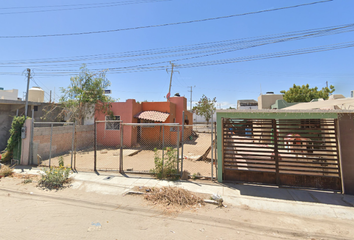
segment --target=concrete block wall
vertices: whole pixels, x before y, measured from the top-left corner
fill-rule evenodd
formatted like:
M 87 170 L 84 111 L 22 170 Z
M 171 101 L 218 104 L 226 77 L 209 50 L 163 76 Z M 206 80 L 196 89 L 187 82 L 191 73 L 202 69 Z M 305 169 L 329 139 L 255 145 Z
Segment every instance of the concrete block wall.
M 51 150 L 52 154 L 51 156 L 53 157 L 70 152 L 72 148 L 73 126 L 57 126 L 53 127 L 52 144 Z M 50 154 L 50 141 L 51 127 L 34 127 L 33 143 L 34 147 L 37 153 L 41 156 L 42 160 L 48 159 Z M 94 125 L 88 125 L 84 126 L 76 126 L 77 148 L 78 149 L 93 148 L 94 129 Z

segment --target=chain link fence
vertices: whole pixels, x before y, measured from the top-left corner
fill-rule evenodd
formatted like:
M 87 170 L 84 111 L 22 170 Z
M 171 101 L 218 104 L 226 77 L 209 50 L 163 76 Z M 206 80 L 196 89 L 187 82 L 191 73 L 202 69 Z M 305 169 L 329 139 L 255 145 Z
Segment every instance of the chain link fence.
M 216 125 L 182 125 L 175 123 L 124 123 L 119 120 L 96 121 L 94 125 L 76 125 L 72 123 L 33 123 L 33 131 L 31 145 L 32 164 L 48 167 L 53 166 L 59 166 L 59 161 L 63 161 L 65 166 L 69 166 L 78 171 L 116 171 L 127 173 L 151 173 L 158 168 L 159 160 L 163 169 L 174 168 L 181 176 L 183 171 L 188 178 L 215 178 L 217 173 L 216 148 Z
M 199 124 L 195 125 L 188 125 L 184 127 L 189 128 L 193 128 L 192 134 L 185 139 L 183 143 L 183 169 L 189 172 L 190 177 L 195 179 L 200 178 L 214 178 L 217 172 L 216 149 L 216 125 L 212 124 Z
M 156 166 L 155 164 L 155 160 L 159 161 L 163 161 L 163 167 L 166 167 L 170 162 L 175 166 L 169 166 L 175 168 L 179 173 L 180 169 L 180 158 L 178 158 L 181 148 L 180 143 L 181 131 L 180 133 L 181 128 L 176 124 L 152 123 L 123 123 L 123 143 L 122 147 L 123 151 L 122 158 L 122 170 L 127 173 L 131 172 L 144 173 L 151 173 Z
M 95 142 L 93 146 L 95 150 L 94 153 L 95 164 L 94 165 L 94 170 L 101 171 L 119 171 L 119 163 L 121 147 L 121 121 L 117 120 L 109 120 L 105 121 L 95 121 Z

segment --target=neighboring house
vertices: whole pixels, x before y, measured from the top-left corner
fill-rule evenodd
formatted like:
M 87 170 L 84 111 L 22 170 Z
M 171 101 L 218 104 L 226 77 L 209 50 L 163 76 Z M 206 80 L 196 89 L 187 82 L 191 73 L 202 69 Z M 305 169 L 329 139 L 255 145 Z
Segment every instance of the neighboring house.
M 0 90 L 0 151 L 6 148 L 8 138 L 10 137 L 9 131 L 11 127 L 13 117 L 17 115 L 20 116 L 25 114 L 25 109 L 26 101 L 19 100 L 18 96 L 17 98 L 18 91 L 16 88 L 11 90 Z M 32 109 L 34 114 L 33 116 L 36 122 L 47 121 L 56 121 L 57 111 L 54 111 L 47 120 L 42 119 L 45 113 L 45 109 L 49 108 L 52 103 L 44 103 L 44 91 L 37 87 L 34 87 L 29 90 L 28 112 L 28 116 L 32 117 Z
M 253 100 L 238 100 L 237 103 L 237 109 L 241 110 L 242 109 L 258 109 L 258 102 L 252 99 Z
M 113 115 L 108 115 L 101 112 L 96 113 L 95 117 L 97 121 L 114 120 L 119 120 L 125 123 L 177 123 L 182 124 L 183 122 L 187 125 L 192 125 L 193 123 L 192 113 L 187 110 L 187 99 L 184 97 L 175 97 L 170 97 L 169 101 L 163 102 L 146 102 L 138 103 L 133 99 L 129 99 L 124 102 L 116 102 L 112 103 L 111 110 L 113 111 Z M 138 145 L 142 145 L 150 143 L 156 143 L 161 142 L 163 137 L 166 144 L 177 144 L 177 129 L 173 127 L 165 127 L 162 131 L 162 127 L 158 126 L 124 126 L 123 146 L 132 147 Z M 114 146 L 120 145 L 120 136 L 121 126 L 119 122 L 97 122 L 97 145 Z M 192 130 L 191 126 L 184 129 L 184 137 L 186 140 L 191 134 Z M 185 117 L 183 120 L 183 110 L 185 113 Z M 182 135 L 182 131 L 180 131 L 180 140 Z M 164 131 L 164 137 L 161 136 Z
M 18 100 L 18 91 L 17 89 L 5 90 L 2 88 L 0 88 L 0 99 L 11 100 Z
M 258 98 L 258 109 L 271 109 L 271 105 L 273 105 L 276 101 L 277 100 L 281 100 L 283 99 L 283 95 L 281 94 L 274 94 L 274 92 L 268 92 L 264 95 L 260 95 Z
M 276 100 L 274 104 L 271 105 L 271 109 L 284 109 L 284 108 L 298 104 L 298 102 L 290 103 L 287 102 L 283 99 L 280 99 Z
M 336 110 L 334 109 L 343 110 L 354 110 L 354 98 L 339 98 L 332 97 L 328 100 L 317 101 L 313 102 L 299 103 L 295 105 L 284 108 L 284 110 L 309 110 L 313 109 L 328 110 Z

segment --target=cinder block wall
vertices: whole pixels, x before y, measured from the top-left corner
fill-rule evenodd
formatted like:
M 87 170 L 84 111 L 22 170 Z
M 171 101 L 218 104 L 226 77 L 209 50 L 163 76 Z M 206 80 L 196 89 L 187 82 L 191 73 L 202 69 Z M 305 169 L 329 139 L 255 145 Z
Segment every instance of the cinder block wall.
M 72 148 L 73 126 L 58 126 L 53 128 L 52 143 L 51 152 L 52 150 L 52 157 L 64 154 L 69 152 Z M 37 153 L 41 156 L 42 160 L 48 159 L 50 152 L 50 139 L 51 127 L 34 127 L 34 133 L 33 138 L 34 148 L 37 148 Z M 93 148 L 94 138 L 94 125 L 81 125 L 76 127 L 76 133 L 77 141 L 76 148 L 77 150 L 82 149 Z

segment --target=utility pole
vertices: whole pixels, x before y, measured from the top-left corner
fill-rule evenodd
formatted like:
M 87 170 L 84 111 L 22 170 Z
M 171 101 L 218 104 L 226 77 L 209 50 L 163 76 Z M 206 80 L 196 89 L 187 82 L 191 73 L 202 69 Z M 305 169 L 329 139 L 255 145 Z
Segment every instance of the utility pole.
M 172 77 L 174 72 L 178 72 L 179 71 L 174 71 L 174 67 L 175 67 L 174 63 L 170 62 L 171 66 L 171 71 L 170 80 L 169 89 L 168 96 L 170 97 L 172 82 Z M 165 70 L 168 72 L 168 69 Z
M 170 98 L 171 87 L 172 83 L 172 79 L 174 68 L 174 63 L 170 62 L 171 66 L 171 74 L 170 79 L 169 90 L 168 95 Z M 168 69 L 165 70 L 168 72 Z
M 31 73 L 31 71 L 28 67 L 27 69 L 27 86 L 26 97 L 25 112 L 25 118 L 27 118 L 28 100 L 29 84 L 30 83 Z
M 52 90 L 50 90 L 50 97 L 49 101 L 51 104 L 52 94 Z
M 187 91 L 191 93 L 190 96 L 190 111 L 192 111 L 192 88 L 197 86 L 187 86 L 190 87 L 190 91 Z

